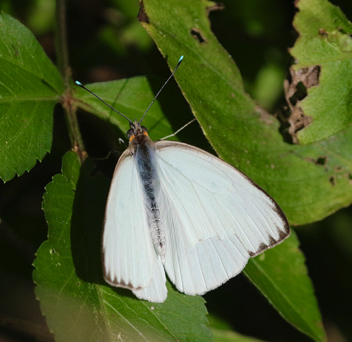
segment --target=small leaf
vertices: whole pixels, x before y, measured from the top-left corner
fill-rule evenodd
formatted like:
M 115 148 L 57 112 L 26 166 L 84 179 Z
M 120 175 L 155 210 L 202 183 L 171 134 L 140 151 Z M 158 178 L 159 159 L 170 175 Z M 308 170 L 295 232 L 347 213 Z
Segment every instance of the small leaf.
M 214 338 L 213 342 L 263 342 L 265 341 L 261 340 L 247 336 L 242 335 L 231 331 L 215 329 L 212 329 L 213 334 Z
M 250 279 L 284 318 L 298 329 L 316 341 L 325 341 L 326 339 L 316 299 L 314 294 L 314 290 L 305 265 L 305 259 L 298 247 L 298 240 L 293 230 L 290 237 L 281 244 L 250 260 L 247 265 L 244 271 L 245 275 Z
M 98 95 L 106 102 L 131 120 L 140 120 L 153 99 L 155 94 L 161 87 L 165 80 L 161 80 L 153 77 L 133 77 L 133 78 L 108 82 L 97 83 L 86 85 L 86 87 Z M 143 125 L 147 126 L 150 135 L 151 135 L 155 141 L 167 135 L 171 134 L 192 119 L 191 113 L 188 105 L 179 93 L 177 88 L 173 82 L 170 82 L 154 103 L 143 120 Z M 101 118 L 120 128 L 124 135 L 130 127 L 128 121 L 82 88 L 77 87 L 74 96 L 77 107 L 81 108 L 96 115 Z M 168 115 L 165 117 L 164 111 Z
M 292 69 L 296 72 L 293 78 L 298 78 L 297 73 L 302 73 L 302 70 L 312 70 L 315 66 L 318 70 L 317 78 L 313 85 L 306 84 L 308 95 L 295 106 L 301 108 L 304 116 L 309 118 L 309 125 L 298 131 L 297 136 L 300 144 L 308 144 L 325 139 L 349 127 L 352 122 L 352 103 L 351 99 L 352 85 L 352 25 L 339 8 L 324 0 L 301 0 L 296 3 L 299 10 L 294 19 L 294 25 L 300 36 L 290 51 L 296 62 Z
M 0 120 L 1 124 L 0 141 L 0 178 L 6 181 L 31 169 L 35 164 L 37 160 L 42 160 L 46 153 L 50 150 L 52 141 L 53 115 L 53 108 L 63 90 L 63 86 L 58 72 L 30 31 L 17 21 L 3 12 L 0 15 L 0 59 L 1 63 L 0 74 Z
M 116 341 L 120 339 L 126 341 L 188 341 L 209 341 L 211 337 L 210 331 L 204 326 L 207 322 L 204 301 L 201 297 L 186 296 L 175 290 L 168 284 L 168 297 L 164 304 L 154 304 L 135 298 L 131 291 L 111 287 L 105 283 L 102 276 L 101 257 L 101 238 L 104 213 L 109 184 L 108 180 L 100 176 L 90 176 L 93 168 L 88 159 L 83 165 L 81 171 L 77 157 L 72 151 L 63 158 L 63 175 L 56 175 L 46 189 L 43 206 L 49 227 L 48 241 L 44 242 L 38 251 L 35 263 L 34 280 L 37 285 L 35 293 L 41 304 L 41 308 L 47 319 L 48 326 L 55 335 L 55 340 L 59 342 L 100 341 Z

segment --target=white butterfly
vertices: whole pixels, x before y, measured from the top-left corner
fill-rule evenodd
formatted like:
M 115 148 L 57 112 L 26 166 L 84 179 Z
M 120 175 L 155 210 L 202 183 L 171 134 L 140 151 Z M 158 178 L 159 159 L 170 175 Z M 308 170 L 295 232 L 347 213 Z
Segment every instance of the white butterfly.
M 127 133 L 129 140 L 129 146 L 119 159 L 113 177 L 107 202 L 103 240 L 103 264 L 105 280 L 111 285 L 130 289 L 139 298 L 154 302 L 164 302 L 167 297 L 166 278 L 165 273 L 178 290 L 189 295 L 201 295 L 219 286 L 242 271 L 249 258 L 257 255 L 283 241 L 290 233 L 288 222 L 282 211 L 273 199 L 263 190 L 242 173 L 224 161 L 198 148 L 183 143 L 171 141 L 161 141 L 153 142 L 149 137 L 146 128 L 140 125 L 142 120 L 133 122 L 129 120 L 131 129 Z M 170 77 L 174 74 L 182 58 Z

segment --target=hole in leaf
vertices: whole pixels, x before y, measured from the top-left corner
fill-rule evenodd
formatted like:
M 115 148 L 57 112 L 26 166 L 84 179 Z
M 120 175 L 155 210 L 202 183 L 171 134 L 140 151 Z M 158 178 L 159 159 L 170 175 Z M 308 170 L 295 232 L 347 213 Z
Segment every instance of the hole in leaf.
M 351 36 L 347 31 L 340 27 L 339 26 L 338 31 L 342 34 L 346 34 L 350 36 Z
M 331 176 L 329 179 L 329 181 L 333 187 L 334 186 L 336 185 L 336 180 L 335 176 Z
M 325 165 L 327 161 L 327 157 L 323 156 L 324 157 L 319 157 L 316 162 L 317 165 L 323 165 L 323 166 Z
M 202 44 L 207 42 L 205 38 L 202 34 L 198 29 L 193 28 L 191 31 L 191 35 Z
M 327 37 L 325 36 L 329 36 L 328 35 L 327 31 L 323 28 L 321 28 L 318 30 L 319 34 L 319 35 Z
M 145 11 L 144 5 L 143 1 L 140 1 L 139 5 L 140 7 L 137 17 L 140 22 L 144 22 L 149 23 L 149 18 L 146 12 Z
M 319 81 L 321 69 L 322 68 L 318 65 L 308 67 L 299 69 L 299 70 L 290 69 L 290 75 L 289 79 L 285 80 L 284 86 L 285 90 L 285 95 L 288 106 L 287 110 L 281 118 L 282 124 L 281 122 L 282 129 L 287 130 L 287 124 L 288 126 L 288 132 L 292 138 L 293 143 L 299 143 L 297 136 L 297 132 L 303 129 L 312 122 L 312 117 L 306 116 L 300 104 L 301 101 L 307 96 L 308 92 L 307 90 L 311 87 L 319 85 Z

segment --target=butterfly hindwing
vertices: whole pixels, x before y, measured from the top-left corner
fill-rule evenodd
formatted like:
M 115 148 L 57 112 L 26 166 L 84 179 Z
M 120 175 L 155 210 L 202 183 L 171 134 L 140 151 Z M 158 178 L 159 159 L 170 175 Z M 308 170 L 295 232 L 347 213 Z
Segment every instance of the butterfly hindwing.
M 239 171 L 223 161 L 202 150 L 183 143 L 162 141 L 156 143 L 157 153 L 158 174 L 160 179 L 161 189 L 158 200 L 166 235 L 167 246 L 164 266 L 169 277 L 179 290 L 188 294 L 202 294 L 218 286 L 242 271 L 249 258 L 258 254 L 282 241 L 289 233 L 289 227 L 286 219 L 281 210 L 272 198 Z

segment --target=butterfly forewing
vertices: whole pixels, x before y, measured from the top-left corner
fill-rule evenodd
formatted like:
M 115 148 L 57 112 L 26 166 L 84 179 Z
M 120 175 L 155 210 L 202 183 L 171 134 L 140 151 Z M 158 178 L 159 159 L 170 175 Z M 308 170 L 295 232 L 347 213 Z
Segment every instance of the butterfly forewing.
M 165 273 L 160 259 L 155 252 L 150 235 L 146 212 L 144 208 L 142 190 L 138 173 L 134 160 L 129 150 L 126 150 L 120 158 L 116 167 L 109 194 L 106 209 L 105 221 L 103 239 L 103 253 L 104 275 L 106 281 L 112 285 L 131 289 L 140 298 L 146 299 L 156 302 L 161 302 L 165 300 L 167 295 Z

